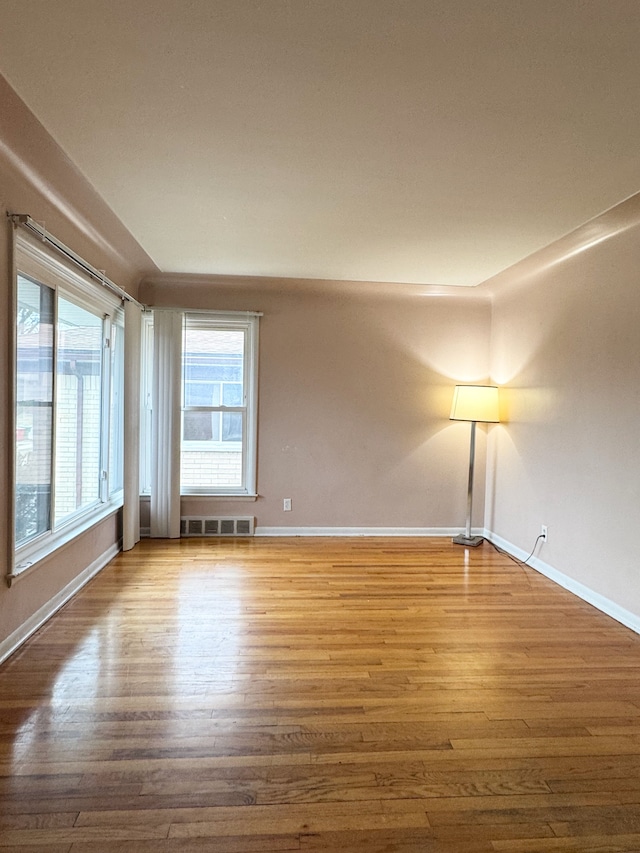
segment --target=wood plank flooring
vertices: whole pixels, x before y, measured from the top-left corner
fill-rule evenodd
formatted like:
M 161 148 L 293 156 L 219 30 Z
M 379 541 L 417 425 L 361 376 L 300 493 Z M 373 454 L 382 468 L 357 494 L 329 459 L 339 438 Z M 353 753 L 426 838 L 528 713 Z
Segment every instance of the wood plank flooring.
M 126 853 L 302 851 L 309 853 L 547 853 L 640 851 L 640 638 L 531 570 L 524 569 L 486 544 L 469 551 L 444 539 L 211 539 L 145 543 L 116 559 L 0 669 L 0 853 Z

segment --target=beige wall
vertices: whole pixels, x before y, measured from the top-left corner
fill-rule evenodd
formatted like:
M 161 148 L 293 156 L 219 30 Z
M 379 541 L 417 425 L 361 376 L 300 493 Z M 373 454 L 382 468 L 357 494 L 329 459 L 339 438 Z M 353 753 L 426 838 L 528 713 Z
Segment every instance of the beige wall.
M 152 305 L 263 311 L 260 328 L 258 502 L 250 503 L 226 502 L 209 498 L 183 498 L 183 514 L 254 515 L 260 527 L 391 527 L 448 528 L 464 525 L 469 426 L 448 421 L 454 382 L 487 378 L 490 301 L 468 291 L 436 296 L 427 289 L 395 287 L 396 296 L 380 286 L 361 284 L 238 281 L 231 287 L 213 279 L 163 277 L 141 285 L 141 299 Z M 474 519 L 483 523 L 481 489 Z M 291 497 L 293 510 L 283 513 L 282 498 Z M 484 432 L 480 432 L 479 459 L 482 464 Z M 480 483 L 484 469 L 480 463 L 478 475 Z
M 10 451 L 12 439 L 8 411 L 12 356 L 8 341 L 12 313 L 10 291 L 11 269 L 11 228 L 5 212 L 28 213 L 35 220 L 46 223 L 47 229 L 120 285 L 134 291 L 143 271 L 153 270 L 153 264 L 133 239 L 4 81 L 0 78 L 0 269 L 0 339 L 3 343 L 0 385 L 0 483 L 10 483 Z M 118 540 L 117 519 L 111 517 L 8 588 L 0 577 L 0 643 L 10 635 Z M 3 577 L 9 560 L 9 518 L 8 490 L 5 486 L 0 491 L 0 552 L 3 556 Z
M 549 526 L 549 539 L 538 554 L 547 564 L 635 614 L 640 614 L 640 576 L 638 572 L 638 520 L 640 516 L 640 231 L 640 204 L 637 196 L 565 241 L 509 271 L 496 281 L 492 323 L 492 377 L 509 389 L 504 395 L 509 422 L 491 429 L 490 447 L 492 470 L 488 483 L 487 526 L 509 542 L 529 552 L 543 523 Z

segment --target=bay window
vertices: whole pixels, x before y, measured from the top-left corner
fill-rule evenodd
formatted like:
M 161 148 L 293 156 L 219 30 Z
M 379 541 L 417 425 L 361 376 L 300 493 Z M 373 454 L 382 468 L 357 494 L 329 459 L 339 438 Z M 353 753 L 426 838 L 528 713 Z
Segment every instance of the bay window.
M 16 236 L 14 396 L 15 400 L 14 507 L 15 565 L 12 574 L 16 575 L 122 503 L 123 467 L 123 316 L 118 296 L 108 293 L 26 235 Z

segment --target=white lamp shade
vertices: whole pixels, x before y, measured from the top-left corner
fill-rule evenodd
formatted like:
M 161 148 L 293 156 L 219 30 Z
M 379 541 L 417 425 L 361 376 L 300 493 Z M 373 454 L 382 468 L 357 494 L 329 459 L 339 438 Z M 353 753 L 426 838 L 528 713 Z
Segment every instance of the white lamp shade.
M 494 386 L 478 385 L 456 385 L 449 419 L 468 421 L 494 423 L 499 422 L 499 399 L 498 388 Z

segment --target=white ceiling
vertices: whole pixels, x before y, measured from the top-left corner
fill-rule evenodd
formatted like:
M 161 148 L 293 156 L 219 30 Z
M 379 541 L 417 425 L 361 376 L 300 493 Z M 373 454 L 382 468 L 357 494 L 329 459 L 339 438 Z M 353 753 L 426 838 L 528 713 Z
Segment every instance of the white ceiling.
M 164 272 L 235 274 L 463 285 L 475 285 L 571 230 L 636 191 L 640 184 L 640 5 L 639 0 L 134 0 L 0 0 L 0 71 Z

